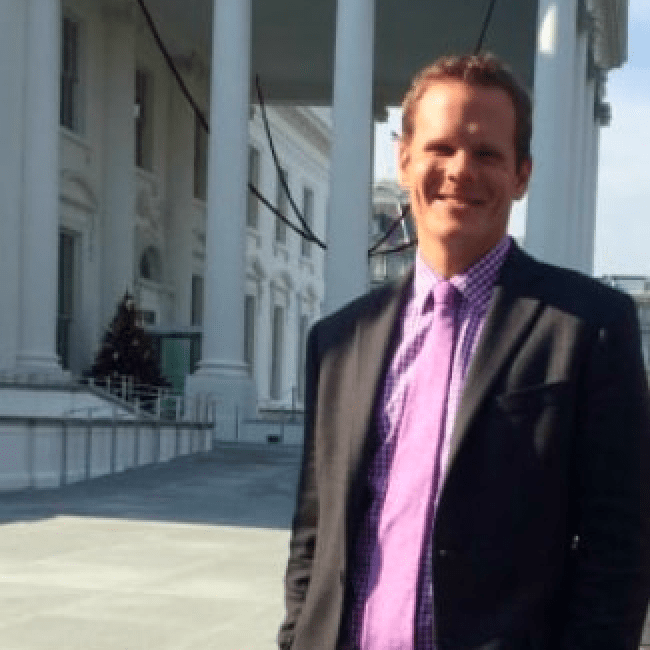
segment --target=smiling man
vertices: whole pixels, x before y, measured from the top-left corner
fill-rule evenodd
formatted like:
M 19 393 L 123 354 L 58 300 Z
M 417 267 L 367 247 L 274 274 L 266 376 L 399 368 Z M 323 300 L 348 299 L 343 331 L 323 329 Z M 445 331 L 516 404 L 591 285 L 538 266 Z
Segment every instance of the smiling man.
M 464 271 L 495 247 L 506 232 L 512 200 L 521 198 L 525 192 L 531 170 L 531 161 L 528 154 L 518 158 L 515 148 L 515 109 L 508 93 L 500 87 L 472 85 L 460 80 L 442 78 L 422 87 L 423 92 L 412 112 L 418 128 L 407 122 L 400 148 L 399 166 L 402 185 L 410 190 L 411 204 L 416 220 L 420 245 L 419 252 L 424 262 L 446 278 Z
M 308 340 L 304 453 L 285 584 L 287 614 L 277 639 L 282 650 L 636 650 L 648 597 L 649 489 L 649 409 L 635 308 L 630 299 L 582 275 L 543 264 L 527 256 L 506 234 L 511 203 L 524 195 L 531 172 L 531 102 L 505 65 L 489 55 L 442 58 L 417 75 L 404 101 L 399 166 L 401 183 L 408 189 L 419 238 L 414 272 L 398 285 L 371 292 L 315 325 Z

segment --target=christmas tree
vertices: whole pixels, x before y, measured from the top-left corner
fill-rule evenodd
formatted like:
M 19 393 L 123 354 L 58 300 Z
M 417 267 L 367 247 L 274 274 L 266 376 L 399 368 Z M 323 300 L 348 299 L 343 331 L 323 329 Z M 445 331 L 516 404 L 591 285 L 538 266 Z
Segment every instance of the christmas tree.
M 152 387 L 166 387 L 171 385 L 162 375 L 158 357 L 151 338 L 139 323 L 138 312 L 133 298 L 127 291 L 118 305 L 116 313 L 104 336 L 101 346 L 89 374 L 98 384 L 120 384 L 124 376 L 135 384 L 142 384 Z

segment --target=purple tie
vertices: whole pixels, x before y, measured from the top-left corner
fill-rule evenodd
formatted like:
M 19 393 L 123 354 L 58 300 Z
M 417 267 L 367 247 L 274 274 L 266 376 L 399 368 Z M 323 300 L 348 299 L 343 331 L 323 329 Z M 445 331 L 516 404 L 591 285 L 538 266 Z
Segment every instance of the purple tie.
M 422 318 L 425 338 L 415 368 L 414 379 L 405 405 L 404 424 L 400 429 L 385 496 L 380 515 L 377 542 L 371 566 L 377 570 L 370 576 L 371 587 L 364 609 L 361 637 L 361 650 L 413 650 L 415 634 L 415 612 L 423 553 L 431 525 L 431 511 L 435 500 L 440 471 L 440 453 L 442 448 L 454 343 L 454 326 L 457 290 L 449 281 L 438 282 L 424 304 Z M 433 316 L 429 308 L 433 296 Z

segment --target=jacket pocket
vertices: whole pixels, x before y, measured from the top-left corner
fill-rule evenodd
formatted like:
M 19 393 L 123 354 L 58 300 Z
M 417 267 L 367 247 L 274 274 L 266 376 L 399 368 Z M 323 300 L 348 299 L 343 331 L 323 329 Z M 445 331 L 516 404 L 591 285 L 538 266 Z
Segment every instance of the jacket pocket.
M 559 452 L 558 445 L 567 444 L 568 438 L 562 434 L 571 424 L 573 417 L 571 403 L 571 385 L 568 380 L 532 386 L 520 390 L 504 393 L 496 397 L 497 422 L 502 435 L 501 439 L 504 444 L 510 443 L 514 448 L 509 450 L 519 458 L 527 458 L 541 468 L 544 461 Z M 541 460 L 542 465 L 537 465 Z
M 513 413 L 519 411 L 529 411 L 533 412 L 540 408 L 555 403 L 568 391 L 569 383 L 567 380 L 559 381 L 531 386 L 514 391 L 510 391 L 496 396 L 496 401 L 501 410 Z

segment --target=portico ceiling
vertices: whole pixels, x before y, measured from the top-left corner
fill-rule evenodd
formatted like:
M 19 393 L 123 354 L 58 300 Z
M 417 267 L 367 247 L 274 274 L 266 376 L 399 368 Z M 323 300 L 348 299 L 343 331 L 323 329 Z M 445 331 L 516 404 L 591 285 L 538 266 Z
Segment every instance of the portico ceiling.
M 331 104 L 335 44 L 336 0 L 252 0 L 252 76 L 259 74 L 269 101 L 292 101 L 311 104 Z M 399 104 L 408 83 L 415 71 L 442 53 L 467 53 L 475 48 L 490 0 L 376 0 L 374 91 L 376 108 Z M 509 62 L 524 82 L 532 89 L 538 0 L 497 0 L 483 46 Z M 189 54 L 194 50 L 208 61 L 211 44 L 213 0 L 144 0 L 165 41 L 176 54 Z

